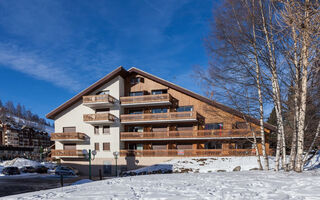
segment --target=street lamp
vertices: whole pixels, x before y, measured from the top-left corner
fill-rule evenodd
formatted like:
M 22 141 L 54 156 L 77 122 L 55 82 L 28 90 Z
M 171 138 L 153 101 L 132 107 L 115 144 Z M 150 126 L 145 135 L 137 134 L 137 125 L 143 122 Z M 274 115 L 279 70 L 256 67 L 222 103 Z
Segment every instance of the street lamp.
M 113 152 L 113 155 L 115 159 L 116 165 L 116 175 L 118 178 L 118 172 L 117 161 L 119 154 L 119 153 L 120 152 L 117 151 Z
M 89 177 L 90 181 L 92 177 L 91 174 L 91 161 L 95 159 L 95 156 L 97 152 L 96 151 L 96 150 L 91 151 L 91 149 L 88 150 L 88 151 L 85 149 L 82 150 L 82 151 L 86 158 L 89 162 Z M 93 159 L 92 157 L 91 155 L 93 155 Z

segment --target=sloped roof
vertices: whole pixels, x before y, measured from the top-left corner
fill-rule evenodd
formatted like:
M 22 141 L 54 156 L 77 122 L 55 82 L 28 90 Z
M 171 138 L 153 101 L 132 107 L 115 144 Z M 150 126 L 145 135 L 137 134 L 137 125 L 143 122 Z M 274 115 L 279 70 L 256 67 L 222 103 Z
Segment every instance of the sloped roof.
M 197 99 L 224 111 L 232 114 L 237 116 L 241 118 L 245 117 L 248 121 L 253 123 L 259 125 L 259 120 L 243 113 L 239 111 L 212 100 L 196 93 L 179 86 L 175 84 L 160 78 L 148 73 L 136 68 L 131 68 L 127 71 L 121 66 L 115 70 L 110 73 L 98 81 L 81 92 L 57 108 L 46 115 L 47 118 L 52 119 L 64 110 L 72 105 L 79 100 L 84 96 L 89 94 L 101 86 L 114 78 L 119 75 L 125 77 L 133 73 L 135 73 L 150 79 L 161 84 Z M 264 123 L 265 127 L 266 128 L 272 131 L 276 131 L 276 127 L 268 123 Z
M 76 95 L 46 115 L 47 118 L 49 119 L 53 119 L 64 110 L 68 108 L 79 100 L 83 98 L 82 97 L 87 95 L 89 94 L 104 84 L 110 81 L 114 78 L 118 76 L 118 75 L 123 76 L 125 76 L 129 73 L 121 66 L 119 67 L 104 77 L 93 84 Z

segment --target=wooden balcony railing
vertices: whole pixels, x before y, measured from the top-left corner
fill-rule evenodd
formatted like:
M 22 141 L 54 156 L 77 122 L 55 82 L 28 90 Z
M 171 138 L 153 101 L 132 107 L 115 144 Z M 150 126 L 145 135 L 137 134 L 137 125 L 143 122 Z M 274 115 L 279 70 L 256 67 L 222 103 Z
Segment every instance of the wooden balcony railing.
M 113 115 L 109 113 L 97 113 L 95 114 L 84 114 L 83 117 L 84 122 L 91 123 L 89 122 L 94 122 L 105 121 L 114 122 L 116 119 L 117 118 Z
M 103 103 L 112 103 L 112 104 L 116 102 L 116 99 L 110 95 L 104 94 L 106 95 L 97 95 L 83 96 L 83 103 L 86 104 Z
M 52 133 L 51 136 L 51 140 L 68 140 L 66 141 L 73 140 L 85 140 L 86 135 L 84 133 L 76 132 L 67 132 L 65 133 Z
M 230 149 L 226 150 L 218 149 L 188 149 L 182 150 L 174 149 L 171 149 L 167 150 L 120 150 L 120 156 L 126 157 L 125 156 L 147 157 L 187 157 L 208 156 L 251 156 L 255 155 L 255 150 L 253 149 Z
M 132 96 L 120 97 L 121 104 L 140 104 L 144 103 L 161 102 L 166 102 L 171 103 L 172 101 L 172 96 L 169 94 L 159 94 L 155 95 L 148 95 L 136 96 Z
M 158 113 L 138 114 L 129 114 L 121 115 L 121 122 L 133 122 L 146 121 L 163 120 L 167 121 L 174 120 L 197 120 L 198 116 L 197 112 L 193 111 L 189 112 L 174 112 L 162 113 Z
M 228 130 L 193 130 L 177 131 L 155 132 L 121 132 L 120 135 L 120 139 L 124 140 L 137 139 L 158 139 L 179 138 L 233 138 L 231 137 L 238 138 L 248 138 L 253 137 L 252 133 L 250 130 L 246 129 L 230 129 Z M 257 137 L 261 136 L 259 131 L 255 133 Z
M 85 156 L 82 151 L 83 150 L 51 150 L 51 153 L 52 157 L 83 157 Z

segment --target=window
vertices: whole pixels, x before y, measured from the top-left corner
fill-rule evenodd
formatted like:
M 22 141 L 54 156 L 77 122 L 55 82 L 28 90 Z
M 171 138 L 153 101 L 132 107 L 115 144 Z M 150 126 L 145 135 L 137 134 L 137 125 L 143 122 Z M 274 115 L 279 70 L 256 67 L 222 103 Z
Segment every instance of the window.
M 130 82 L 132 85 L 135 84 L 142 82 L 144 82 L 144 79 L 141 77 L 134 77 L 130 79 Z
M 110 143 L 103 143 L 103 150 L 106 151 L 110 151 Z
M 143 132 L 144 128 L 142 127 L 130 127 L 128 128 L 129 132 Z
M 216 130 L 223 129 L 223 123 L 212 123 L 208 124 L 205 124 L 205 130 Z
M 222 149 L 222 144 L 219 142 L 211 141 L 213 142 L 209 142 L 205 143 L 205 149 Z
M 143 144 L 137 144 L 137 150 L 143 150 Z
M 161 90 L 152 90 L 151 94 L 153 95 L 162 94 L 167 94 L 167 90 L 165 89 Z
M 152 108 L 152 113 L 167 113 L 167 110 L 169 109 L 165 108 L 154 108 L 153 110 Z
M 129 114 L 143 114 L 143 110 L 141 109 L 137 109 L 139 110 L 135 109 L 133 110 L 129 110 Z
M 97 151 L 99 151 L 99 143 L 95 143 L 94 145 L 94 149 Z
M 105 91 L 100 91 L 95 94 L 97 95 L 107 95 L 111 92 L 108 90 L 103 90 Z
M 105 108 L 101 109 L 96 109 L 96 113 L 106 113 L 110 111 L 110 108 Z
M 144 94 L 144 92 L 143 91 L 140 91 L 136 92 L 131 92 L 130 91 L 129 96 L 143 96 Z
M 110 134 L 110 126 L 103 126 L 103 134 Z
M 94 126 L 94 134 L 99 134 L 99 126 Z
M 177 108 L 177 112 L 184 112 L 193 111 L 193 106 L 182 106 Z
M 63 127 L 63 132 L 65 133 L 76 132 L 76 127 Z

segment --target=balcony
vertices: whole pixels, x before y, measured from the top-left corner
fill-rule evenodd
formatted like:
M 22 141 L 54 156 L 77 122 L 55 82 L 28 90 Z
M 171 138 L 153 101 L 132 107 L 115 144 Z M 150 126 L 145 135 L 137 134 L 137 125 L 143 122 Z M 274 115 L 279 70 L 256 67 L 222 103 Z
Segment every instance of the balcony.
M 126 124 L 132 124 L 159 123 L 159 122 L 163 123 L 164 122 L 168 123 L 175 122 L 197 122 L 200 115 L 196 112 L 193 111 L 189 112 L 178 112 L 158 113 L 138 114 L 129 114 L 121 115 L 121 123 Z
M 52 141 L 69 142 L 81 142 L 85 141 L 86 137 L 87 136 L 83 133 L 77 132 L 68 132 L 64 133 L 52 133 L 51 135 L 51 139 Z
M 87 106 L 91 108 L 100 108 L 112 106 L 116 101 L 116 99 L 110 95 L 93 95 L 89 96 L 83 96 L 83 105 Z
M 115 116 L 109 113 L 97 113 L 95 114 L 84 114 L 83 116 L 83 120 L 85 123 L 92 124 L 110 124 L 115 122 L 116 118 Z
M 85 156 L 82 151 L 83 150 L 51 150 L 51 155 L 52 157 L 69 158 L 84 158 Z
M 190 157 L 215 156 L 213 157 L 220 156 L 254 156 L 255 154 L 255 150 L 253 149 L 228 149 L 224 150 L 220 149 L 187 149 L 183 150 L 175 149 L 169 149 L 167 150 L 120 150 L 120 156 L 123 157 L 128 157 L 132 156 L 139 157 Z
M 172 103 L 173 98 L 172 97 L 170 94 L 160 94 L 156 95 L 152 95 L 134 96 L 120 97 L 121 105 L 124 107 L 131 107 L 144 106 L 163 105 L 171 105 Z
M 120 137 L 121 141 L 127 141 L 158 140 L 195 140 L 193 139 L 201 140 L 201 139 L 205 140 L 214 138 L 218 139 L 222 139 L 245 138 L 252 138 L 253 136 L 251 131 L 247 129 L 232 129 L 230 130 L 195 130 L 177 131 L 155 132 L 122 132 L 120 133 Z M 260 132 L 256 132 L 256 137 L 261 137 Z

